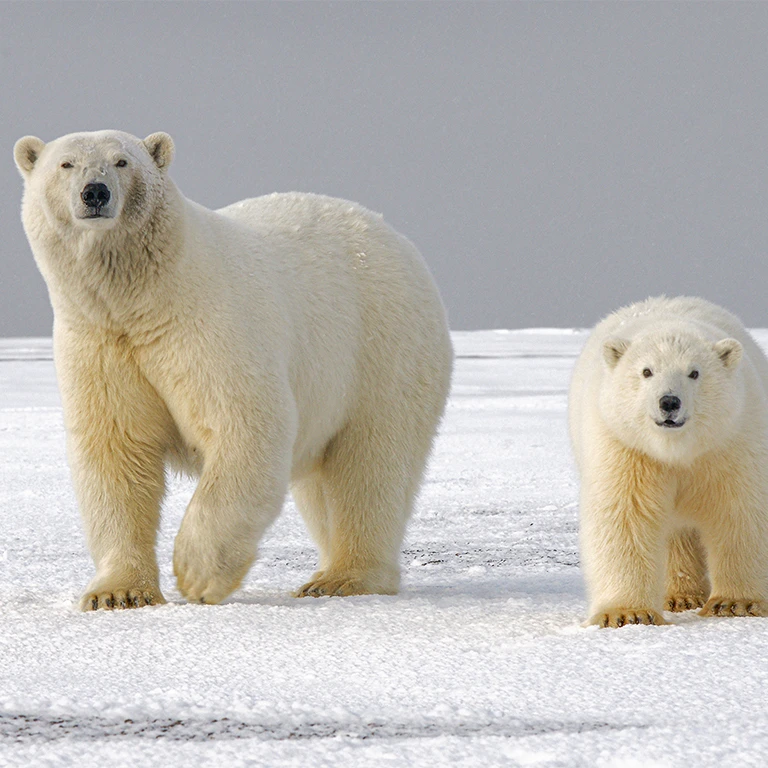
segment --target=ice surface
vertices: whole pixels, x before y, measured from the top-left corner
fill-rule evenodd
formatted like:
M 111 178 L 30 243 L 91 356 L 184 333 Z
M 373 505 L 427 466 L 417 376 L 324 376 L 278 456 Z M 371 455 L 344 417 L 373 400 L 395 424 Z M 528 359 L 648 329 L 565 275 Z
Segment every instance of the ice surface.
M 577 478 L 569 455 L 565 419 L 568 378 L 585 332 L 544 329 L 454 334 L 458 356 L 452 397 L 403 553 L 403 591 L 396 597 L 292 599 L 289 592 L 304 582 L 315 566 L 315 551 L 291 502 L 263 542 L 260 557 L 241 589 L 222 606 L 186 606 L 174 589 L 171 571 L 173 537 L 193 488 L 189 481 L 172 481 L 158 551 L 168 605 L 126 612 L 79 614 L 73 604 L 92 573 L 65 462 L 63 426 L 48 340 L 0 340 L 0 765 L 145 766 L 489 766 L 763 766 L 768 764 L 768 619 L 700 619 L 693 613 L 670 616 L 671 626 L 601 630 L 580 628 L 586 610 L 578 565 Z

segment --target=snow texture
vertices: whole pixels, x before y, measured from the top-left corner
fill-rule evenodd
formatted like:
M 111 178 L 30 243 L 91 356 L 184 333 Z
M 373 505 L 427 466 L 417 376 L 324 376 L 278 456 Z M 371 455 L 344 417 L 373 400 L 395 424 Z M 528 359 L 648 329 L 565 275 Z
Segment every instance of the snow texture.
M 74 602 L 92 574 L 69 478 L 49 339 L 0 340 L 0 765 L 30 766 L 356 766 L 765 766 L 768 756 L 768 619 L 700 619 L 694 612 L 668 616 L 669 627 L 580 628 L 586 609 L 578 561 L 577 478 L 568 446 L 565 415 L 569 374 L 586 334 L 580 331 L 544 330 L 454 333 L 457 359 L 453 394 L 403 552 L 403 590 L 395 597 L 292 599 L 289 593 L 307 579 L 315 566 L 315 550 L 291 501 L 262 543 L 260 557 L 241 589 L 220 606 L 186 605 L 172 586 L 172 541 L 194 485 L 186 479 L 172 479 L 157 551 L 168 605 L 125 612 L 78 613 Z

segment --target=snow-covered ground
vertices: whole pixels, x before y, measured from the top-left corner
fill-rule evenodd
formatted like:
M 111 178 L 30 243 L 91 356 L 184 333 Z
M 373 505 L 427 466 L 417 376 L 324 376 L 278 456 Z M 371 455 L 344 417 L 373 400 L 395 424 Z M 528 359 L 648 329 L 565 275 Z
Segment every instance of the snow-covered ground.
M 174 589 L 171 568 L 173 538 L 193 486 L 187 480 L 174 480 L 166 504 L 158 551 L 168 605 L 126 612 L 79 614 L 73 604 L 92 573 L 65 462 L 62 418 L 47 339 L 0 342 L 0 765 L 147 766 L 448 766 L 768 766 L 768 619 L 700 619 L 693 613 L 670 616 L 671 626 L 600 630 L 579 627 L 586 611 L 577 550 L 577 479 L 570 457 L 565 420 L 568 378 L 585 333 L 557 330 L 455 333 L 457 360 L 453 394 L 403 553 L 403 591 L 396 597 L 293 599 L 289 594 L 313 572 L 315 551 L 291 502 L 263 542 L 260 558 L 242 588 L 221 606 L 185 605 Z

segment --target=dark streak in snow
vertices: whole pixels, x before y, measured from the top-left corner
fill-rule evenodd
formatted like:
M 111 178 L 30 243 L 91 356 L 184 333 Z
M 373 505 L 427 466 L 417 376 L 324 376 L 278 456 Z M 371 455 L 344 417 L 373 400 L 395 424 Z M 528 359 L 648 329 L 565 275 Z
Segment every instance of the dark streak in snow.
M 374 739 L 494 736 L 512 738 L 561 733 L 569 734 L 597 731 L 619 731 L 631 729 L 646 729 L 648 725 L 634 724 L 613 724 L 605 722 L 528 722 L 516 719 L 472 723 L 427 721 L 420 724 L 378 722 L 364 723 L 337 723 L 271 724 L 248 723 L 226 718 L 203 720 L 156 719 L 140 721 L 130 719 L 116 720 L 88 717 L 82 718 L 16 714 L 0 715 L 0 742 L 47 742 L 62 739 L 74 739 L 92 741 L 107 738 L 135 738 L 166 739 L 174 741 L 200 741 L 241 739 L 284 740 L 324 739 L 338 737 L 361 740 Z

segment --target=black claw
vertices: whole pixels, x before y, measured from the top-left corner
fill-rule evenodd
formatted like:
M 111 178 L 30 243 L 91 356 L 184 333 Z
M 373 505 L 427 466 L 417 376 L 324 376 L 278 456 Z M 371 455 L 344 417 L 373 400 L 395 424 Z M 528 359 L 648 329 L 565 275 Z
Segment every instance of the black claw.
M 650 625 L 654 625 L 655 623 L 655 619 L 653 615 L 654 614 L 648 613 L 647 616 Z
M 625 625 L 625 620 L 623 616 L 621 616 L 617 618 L 616 623 L 617 627 L 621 627 Z
M 94 596 L 91 600 L 91 610 L 96 611 L 98 608 L 98 598 Z

